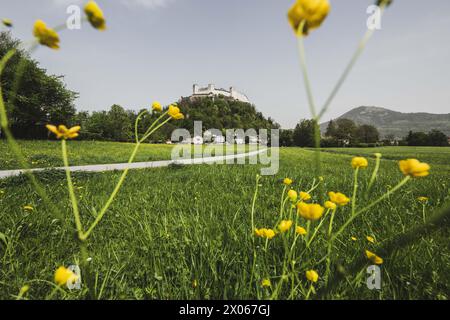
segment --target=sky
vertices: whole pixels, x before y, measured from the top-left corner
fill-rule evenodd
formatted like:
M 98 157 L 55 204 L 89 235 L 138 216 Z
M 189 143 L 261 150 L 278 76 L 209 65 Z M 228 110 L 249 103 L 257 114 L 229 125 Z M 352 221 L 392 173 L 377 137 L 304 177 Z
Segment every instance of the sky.
M 42 47 L 31 55 L 50 73 L 63 76 L 68 88 L 79 93 L 76 105 L 78 110 L 106 110 L 114 103 L 135 111 L 149 106 L 155 99 L 166 105 L 191 94 L 194 83 L 204 86 L 211 82 L 222 88 L 235 87 L 247 95 L 258 110 L 273 118 L 285 128 L 292 128 L 299 120 L 310 116 L 301 74 L 296 39 L 286 19 L 286 12 L 295 0 L 98 0 L 107 18 L 107 32 L 98 32 L 85 23 L 80 30 L 64 31 L 61 35 L 61 48 L 58 52 Z M 376 31 L 359 61 L 322 120 L 329 120 L 359 106 L 379 106 L 403 112 L 449 113 L 450 107 L 450 0 L 395 0 L 382 19 L 381 30 Z M 316 104 L 323 104 L 366 30 L 367 8 L 374 0 L 330 0 L 332 8 L 328 17 L 320 28 L 310 33 L 305 42 L 308 65 Z M 32 26 L 36 19 L 42 19 L 52 26 L 64 23 L 69 15 L 65 12 L 70 4 L 81 5 L 87 1 L 67 0 L 0 0 L 0 16 L 14 20 L 13 36 L 25 41 L 30 39 Z

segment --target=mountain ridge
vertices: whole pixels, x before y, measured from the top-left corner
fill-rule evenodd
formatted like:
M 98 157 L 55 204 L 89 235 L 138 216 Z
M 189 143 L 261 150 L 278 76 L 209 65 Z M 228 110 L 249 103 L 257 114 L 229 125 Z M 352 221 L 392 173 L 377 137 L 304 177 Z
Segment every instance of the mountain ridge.
M 352 109 L 337 118 L 331 120 L 344 119 L 348 119 L 352 120 L 359 125 L 366 124 L 375 126 L 379 131 L 382 138 L 392 134 L 396 138 L 402 138 L 406 136 L 409 131 L 419 131 L 428 132 L 433 129 L 440 130 L 450 137 L 450 113 L 446 114 L 436 114 L 424 112 L 419 112 L 405 113 L 377 106 L 361 106 Z M 321 124 L 321 131 L 325 133 L 329 121 Z

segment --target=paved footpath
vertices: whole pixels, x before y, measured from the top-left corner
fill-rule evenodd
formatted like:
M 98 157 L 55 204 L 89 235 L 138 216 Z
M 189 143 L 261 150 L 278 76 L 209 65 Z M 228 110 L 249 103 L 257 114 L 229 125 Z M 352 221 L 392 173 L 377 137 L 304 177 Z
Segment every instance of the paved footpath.
M 114 170 L 122 171 L 127 168 L 132 169 L 154 168 L 165 167 L 172 165 L 188 165 L 212 163 L 219 162 L 223 162 L 227 160 L 243 158 L 255 156 L 268 150 L 266 149 L 259 150 L 246 153 L 230 155 L 211 157 L 177 160 L 169 160 L 146 162 L 137 162 L 129 164 L 127 163 L 94 165 L 74 166 L 69 167 L 71 172 L 97 172 L 116 171 Z M 27 171 L 23 169 L 18 170 L 6 170 L 0 171 L 0 179 L 21 175 Z M 37 168 L 28 170 L 32 172 L 39 172 L 51 169 L 58 170 L 65 170 L 65 167 L 57 167 L 55 168 Z

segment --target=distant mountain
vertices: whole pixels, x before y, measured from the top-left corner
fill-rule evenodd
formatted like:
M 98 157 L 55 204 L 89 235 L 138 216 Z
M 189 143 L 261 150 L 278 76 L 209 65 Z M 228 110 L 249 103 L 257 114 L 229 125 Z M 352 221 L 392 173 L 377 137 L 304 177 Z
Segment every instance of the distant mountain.
M 433 129 L 440 130 L 450 137 L 450 114 L 412 113 L 403 113 L 379 107 L 371 107 L 361 106 L 351 110 L 339 117 L 352 120 L 359 125 L 364 124 L 374 125 L 379 131 L 381 136 L 384 137 L 387 135 L 393 135 L 398 138 L 402 138 L 406 136 L 410 130 L 428 132 Z M 323 133 L 325 132 L 328 122 L 321 124 L 321 129 Z

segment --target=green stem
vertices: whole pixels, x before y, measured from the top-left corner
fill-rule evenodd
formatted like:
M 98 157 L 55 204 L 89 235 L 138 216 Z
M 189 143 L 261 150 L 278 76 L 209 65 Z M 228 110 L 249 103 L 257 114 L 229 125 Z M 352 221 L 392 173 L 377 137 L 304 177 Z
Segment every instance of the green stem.
M 77 199 L 76 198 L 74 191 L 70 170 L 68 159 L 67 150 L 67 144 L 65 139 L 62 139 L 61 143 L 62 147 L 62 153 L 65 169 L 70 200 L 71 201 L 76 227 L 78 234 L 79 239 L 82 239 L 83 235 L 83 229 L 81 221 L 80 216 Z
M 356 168 L 354 172 L 354 181 L 352 198 L 351 209 L 351 215 L 353 216 L 355 215 L 356 205 L 356 198 L 358 186 L 358 178 L 359 168 Z
M 255 232 L 255 227 L 254 218 L 256 203 L 259 187 L 259 182 L 261 178 L 258 174 L 256 177 L 256 183 L 255 190 L 252 202 L 251 213 L 251 235 L 253 251 L 253 257 L 251 273 L 250 278 L 250 287 L 252 284 L 254 275 L 254 271 L 256 263 L 257 253 L 256 255 L 255 238 L 254 234 Z M 267 247 L 267 243 L 266 241 L 266 245 Z
M 381 157 L 380 156 L 376 156 L 376 160 L 375 167 L 374 169 L 371 177 L 366 191 L 366 195 L 369 194 L 374 182 L 376 180 L 380 165 L 381 159 Z

